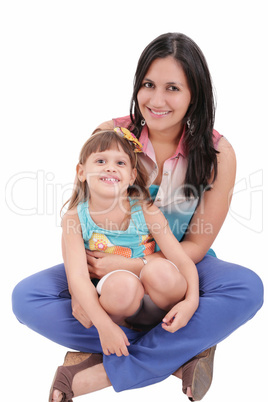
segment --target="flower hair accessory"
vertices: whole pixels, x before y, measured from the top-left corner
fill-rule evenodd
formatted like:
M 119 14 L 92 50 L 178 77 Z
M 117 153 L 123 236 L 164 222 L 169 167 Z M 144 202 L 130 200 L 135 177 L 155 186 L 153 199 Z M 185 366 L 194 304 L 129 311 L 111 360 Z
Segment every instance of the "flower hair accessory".
M 117 134 L 129 141 L 134 145 L 134 151 L 135 153 L 139 153 L 142 152 L 142 145 L 135 136 L 134 134 L 133 134 L 127 129 L 123 127 L 118 127 L 114 128 L 114 130 Z

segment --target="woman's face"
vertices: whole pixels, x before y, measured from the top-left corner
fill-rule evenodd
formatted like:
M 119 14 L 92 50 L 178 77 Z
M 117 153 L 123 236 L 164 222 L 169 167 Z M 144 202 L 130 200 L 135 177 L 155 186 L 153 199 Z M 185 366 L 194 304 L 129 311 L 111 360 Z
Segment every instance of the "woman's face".
M 171 56 L 162 59 L 160 58 L 153 61 L 144 77 L 142 84 L 137 96 L 139 107 L 148 127 L 150 132 L 157 131 L 163 132 L 166 134 L 180 135 L 183 127 L 182 121 L 187 111 L 191 101 L 191 94 L 185 74 L 181 65 Z

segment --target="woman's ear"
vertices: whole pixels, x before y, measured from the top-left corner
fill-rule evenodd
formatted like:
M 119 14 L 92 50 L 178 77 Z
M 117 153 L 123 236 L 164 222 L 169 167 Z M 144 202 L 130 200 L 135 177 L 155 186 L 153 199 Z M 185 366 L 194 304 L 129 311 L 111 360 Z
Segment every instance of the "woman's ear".
M 76 168 L 77 176 L 80 182 L 84 182 L 86 179 L 83 165 L 81 164 L 77 164 Z

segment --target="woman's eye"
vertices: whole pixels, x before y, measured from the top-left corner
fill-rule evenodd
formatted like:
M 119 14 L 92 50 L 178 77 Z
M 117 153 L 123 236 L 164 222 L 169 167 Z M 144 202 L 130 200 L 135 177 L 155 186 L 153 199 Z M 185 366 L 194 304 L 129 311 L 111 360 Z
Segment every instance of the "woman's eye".
M 175 86 L 171 86 L 167 88 L 169 89 L 167 90 L 174 91 L 179 91 L 179 88 Z
M 153 88 L 153 84 L 149 82 L 146 82 L 142 85 L 146 88 Z

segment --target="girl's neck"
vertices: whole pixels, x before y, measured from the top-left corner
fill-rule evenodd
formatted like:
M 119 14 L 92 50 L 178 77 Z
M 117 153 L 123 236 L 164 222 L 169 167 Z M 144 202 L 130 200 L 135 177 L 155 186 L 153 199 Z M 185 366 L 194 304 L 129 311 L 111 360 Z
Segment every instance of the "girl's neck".
M 121 199 L 117 201 L 113 199 L 114 200 L 98 200 L 100 201 L 89 199 L 89 211 L 92 219 L 97 225 L 109 230 L 126 230 L 129 224 L 129 218 L 131 214 L 131 208 L 129 199 L 127 197 Z

